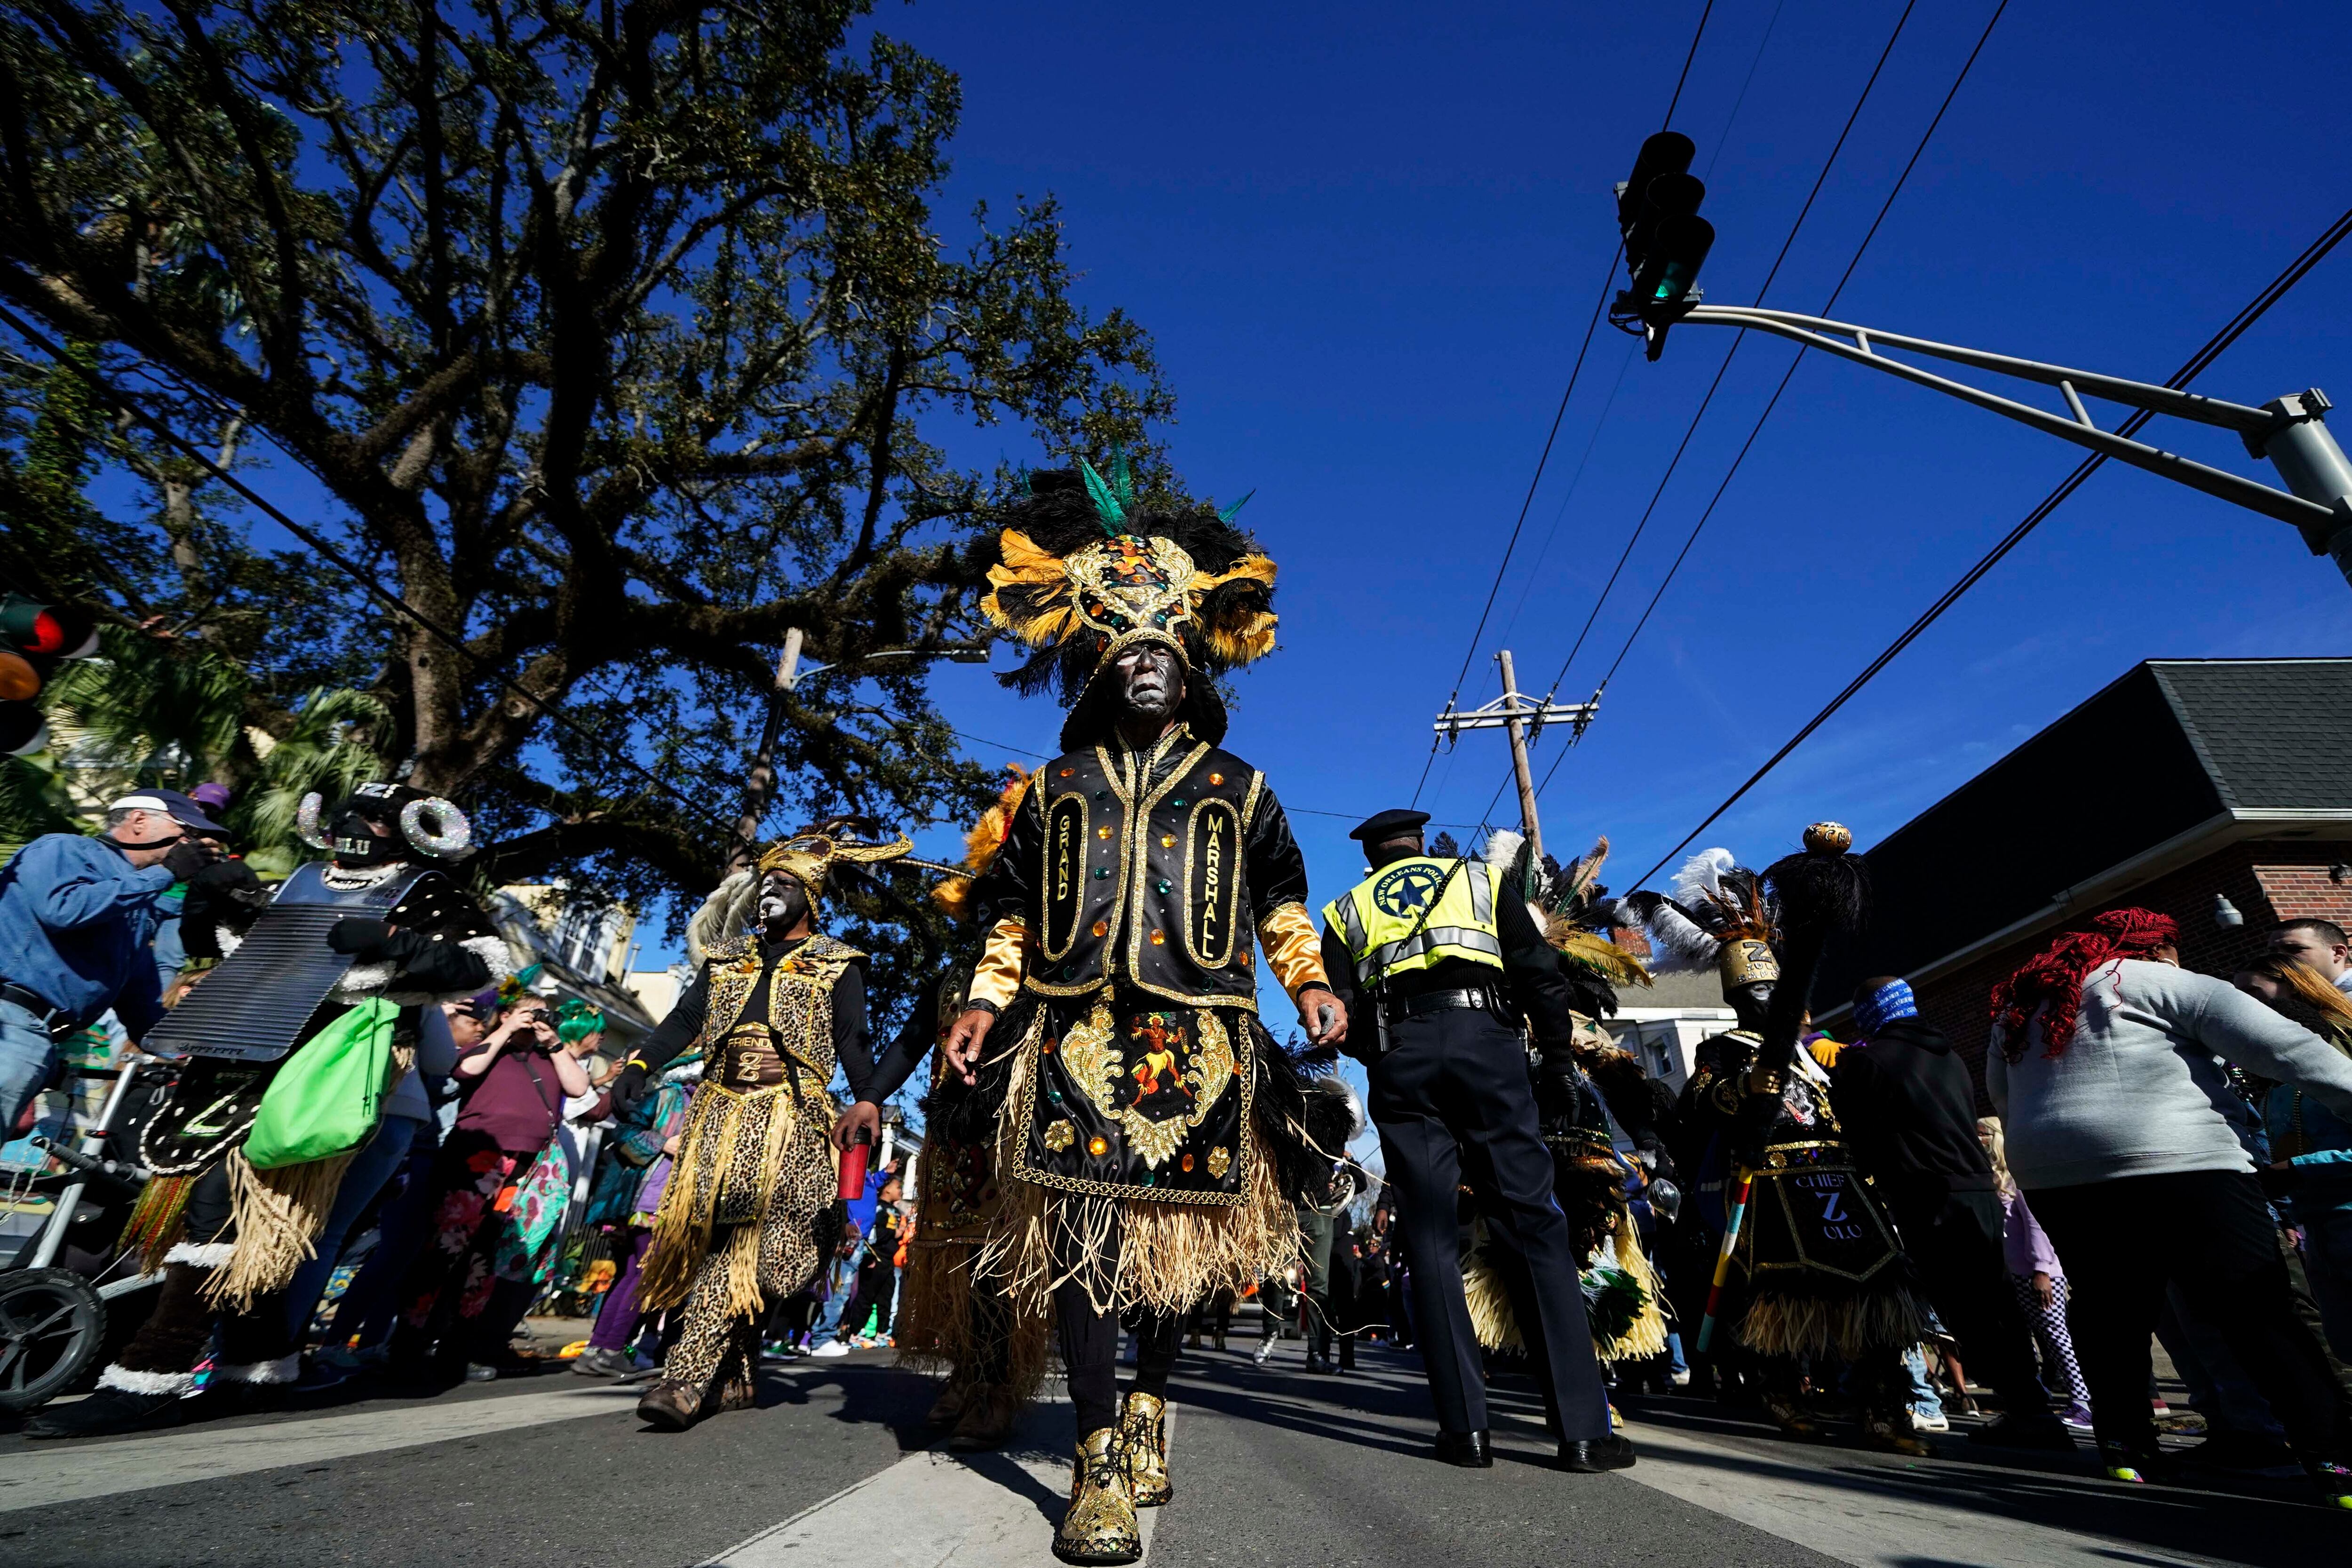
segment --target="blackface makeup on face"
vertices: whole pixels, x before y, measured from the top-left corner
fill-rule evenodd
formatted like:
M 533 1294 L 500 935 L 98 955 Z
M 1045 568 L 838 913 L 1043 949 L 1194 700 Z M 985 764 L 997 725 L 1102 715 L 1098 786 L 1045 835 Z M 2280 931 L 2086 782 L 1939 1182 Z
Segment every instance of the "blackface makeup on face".
M 1116 664 L 1123 683 L 1122 695 L 1125 710 L 1132 716 L 1162 721 L 1174 713 L 1184 694 L 1182 669 L 1176 651 L 1163 644 L 1145 641 L 1122 651 Z
M 758 908 L 760 922 L 772 933 L 781 935 L 794 929 L 809 912 L 810 905 L 806 890 L 800 880 L 789 873 L 779 870 L 768 873 L 761 882 Z
M 1728 999 L 1742 1026 L 1751 1029 L 1759 1028 L 1769 1005 L 1774 988 L 1773 982 L 1758 980 L 1737 987 Z

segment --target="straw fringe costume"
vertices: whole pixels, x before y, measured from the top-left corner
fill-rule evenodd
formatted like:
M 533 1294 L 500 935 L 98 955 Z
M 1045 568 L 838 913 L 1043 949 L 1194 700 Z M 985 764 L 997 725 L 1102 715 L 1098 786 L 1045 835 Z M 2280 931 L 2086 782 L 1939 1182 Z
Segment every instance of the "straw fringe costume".
M 1507 867 L 1559 957 L 1560 973 L 1576 1002 L 1570 1051 L 1530 1062 L 1545 1142 L 1554 1158 L 1554 1194 L 1574 1233 L 1595 1353 L 1603 1362 L 1636 1360 L 1664 1352 L 1666 1333 L 1664 1283 L 1643 1248 L 1625 1188 L 1635 1165 L 1617 1146 L 1620 1130 L 1644 1150 L 1657 1147 L 1649 1108 L 1650 1081 L 1633 1055 L 1614 1046 L 1596 1020 L 1616 1013 L 1618 984 L 1650 985 L 1652 978 L 1636 959 L 1589 927 L 1596 914 L 1597 876 L 1610 850 L 1606 837 L 1570 868 L 1547 858 L 1539 868 L 1520 834 L 1502 830 L 1490 836 L 1485 858 Z M 1463 1268 L 1466 1303 L 1481 1343 L 1490 1350 L 1524 1350 L 1520 1329 L 1495 1261 L 1487 1253 L 1483 1225 Z
M 1714 1316 L 1738 1346 L 1760 1357 L 1768 1411 L 1793 1436 L 1820 1435 L 1798 1397 L 1802 1362 L 1839 1358 L 1862 1375 L 1866 1429 L 1878 1447 L 1911 1446 L 1899 1356 L 1927 1335 L 1927 1312 L 1899 1238 L 1853 1160 L 1830 1099 L 1828 1078 L 1810 1053 L 1796 1047 L 1813 973 L 1826 938 L 1858 922 L 1864 887 L 1845 828 L 1819 823 L 1806 831 L 1807 854 L 1787 857 L 1758 876 L 1717 848 L 1694 858 L 1676 877 L 1676 898 L 1634 894 L 1654 948 L 1693 965 L 1713 962 L 1727 995 L 1769 982 L 1774 986 L 1762 1028 L 1737 1028 L 1698 1045 L 1681 1110 L 1696 1141 L 1712 1141 L 1706 1164 L 1730 1205 L 1745 1175 L 1750 1185 L 1736 1244 L 1724 1268 Z
M 1017 1311 L 1002 1275 L 983 1275 L 977 1267 L 1003 1212 L 1005 1190 L 998 1179 L 994 1117 L 971 1111 L 972 1092 L 935 1049 L 965 1007 L 972 982 L 973 965 L 969 957 L 952 963 L 922 996 L 900 1037 L 877 1068 L 872 1099 L 887 1100 L 929 1056 L 934 1064 L 923 1104 L 927 1141 L 918 1173 L 916 1222 L 901 1281 L 894 1335 L 899 1364 L 946 1377 L 928 1419 L 931 1426 L 952 1428 L 950 1447 L 968 1451 L 999 1447 L 1045 1378 L 1050 1335 L 1050 1315 L 1041 1310 Z M 962 927 L 972 923 L 972 884 L 1001 851 L 1030 774 L 1015 764 L 998 800 L 968 832 L 964 869 L 933 889 L 933 902 Z
M 162 1293 L 145 1322 L 99 1376 L 99 1396 L 49 1412 L 29 1429 L 35 1436 L 91 1436 L 154 1423 L 175 1399 L 195 1391 L 195 1367 L 219 1340 L 208 1388 L 291 1384 L 300 1374 L 300 1341 L 284 1297 L 300 1266 L 311 1258 L 347 1170 L 373 1133 L 324 1157 L 257 1168 L 246 1151 L 269 1089 L 313 1048 L 342 1047 L 354 1034 L 390 1032 L 383 1075 L 360 1114 L 380 1117 L 383 1100 L 415 1060 L 419 1008 L 470 995 L 509 973 L 508 951 L 478 903 L 434 862 L 457 859 L 470 848 L 470 825 L 455 805 L 403 785 L 362 785 L 322 827 L 320 796 L 307 796 L 297 817 L 301 837 L 337 858 L 301 866 L 268 905 L 216 904 L 182 922 L 191 955 L 223 960 L 147 1042 L 161 1052 L 190 1052 L 167 1101 L 141 1132 L 141 1159 L 154 1173 L 126 1223 L 121 1245 L 142 1249 L 143 1268 L 163 1274 Z M 380 836 L 360 812 L 390 830 Z
M 1226 718 L 1212 676 L 1272 650 L 1274 564 L 1221 514 L 1141 509 L 1122 461 L 1111 474 L 1037 474 L 1004 533 L 984 611 L 1039 651 L 1011 680 L 1032 690 L 1057 686 L 1071 706 L 1057 755 L 1033 777 L 1013 813 L 1005 845 L 971 895 L 986 937 L 969 1000 L 994 1016 L 968 1116 L 989 1119 L 1003 1201 L 978 1267 L 1004 1279 L 1024 1316 L 1055 1304 L 1081 1440 L 1072 1500 L 1055 1544 L 1065 1562 L 1124 1563 L 1140 1552 L 1132 1510 L 1169 1497 L 1161 1395 L 1182 1315 L 1202 1300 L 1297 1263 L 1297 1202 L 1328 1184 L 1333 1155 L 1307 1137 L 1302 1076 L 1256 1017 L 1255 955 L 1261 950 L 1286 994 L 1328 987 L 1306 900 L 1305 863 L 1265 776 L 1221 746 Z M 1184 693 L 1164 733 L 1138 748 L 1122 739 L 1119 655 L 1142 643 L 1174 650 Z M 1118 1318 L 1139 1313 L 1139 1386 L 1112 1426 Z
M 717 935 L 705 924 L 697 938 L 709 938 L 698 977 L 663 1024 L 623 1070 L 641 1083 L 691 1050 L 706 1063 L 702 1083 L 691 1100 L 642 1270 L 638 1300 L 646 1311 L 683 1306 L 683 1329 L 639 1412 L 660 1426 L 683 1426 L 709 1411 L 744 1408 L 754 1403 L 760 1323 L 766 1304 L 806 1288 L 819 1270 L 824 1228 L 837 1233 L 837 1173 L 827 1134 L 838 1108 L 826 1089 L 838 1065 L 856 1094 L 868 1089 L 873 1068 L 866 1045 L 865 954 L 822 933 L 778 941 L 743 931 Z M 835 860 L 873 862 L 905 854 L 908 845 L 856 846 L 814 832 L 767 852 L 756 876 L 722 885 L 712 904 L 748 904 L 742 894 L 773 873 L 797 879 L 814 903 Z M 749 909 L 738 908 L 719 924 L 740 926 Z

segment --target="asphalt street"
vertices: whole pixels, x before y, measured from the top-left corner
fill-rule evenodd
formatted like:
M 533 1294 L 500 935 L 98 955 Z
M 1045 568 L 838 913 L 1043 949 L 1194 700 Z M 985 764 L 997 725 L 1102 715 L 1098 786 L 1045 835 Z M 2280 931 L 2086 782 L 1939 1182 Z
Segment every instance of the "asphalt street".
M 1007 1453 L 948 1456 L 920 1424 L 932 1388 L 879 1351 L 768 1368 L 759 1406 L 671 1436 L 644 1430 L 631 1415 L 635 1391 L 556 1372 L 422 1398 L 348 1387 L 296 1408 L 100 1442 L 37 1444 L 0 1435 L 0 1568 L 176 1568 L 183 1564 L 498 1564 L 504 1568 L 662 1564 L 763 1568 L 814 1562 L 976 1568 L 1043 1563 L 1067 1480 L 1068 1406 L 1039 1404 Z M 1496 1386 L 1497 1466 L 1489 1472 L 1454 1470 L 1425 1457 L 1432 1427 L 1414 1358 L 1371 1347 L 1355 1375 L 1308 1377 L 1295 1342 L 1257 1368 L 1238 1336 L 1229 1352 L 1186 1352 L 1173 1389 L 1172 1503 L 1149 1515 L 1148 1562 L 1164 1568 L 1436 1568 L 1458 1563 L 1941 1568 L 1946 1565 L 2315 1564 L 2346 1560 L 2348 1521 L 2305 1503 L 2293 1482 L 2252 1480 L 2231 1489 L 2137 1488 L 2104 1481 L 2088 1454 L 1990 1461 L 1955 1432 L 1923 1461 L 1779 1441 L 1747 1414 L 1685 1398 L 1628 1403 L 1642 1462 L 1631 1472 L 1584 1478 L 1552 1470 L 1533 1389 L 1505 1377 Z

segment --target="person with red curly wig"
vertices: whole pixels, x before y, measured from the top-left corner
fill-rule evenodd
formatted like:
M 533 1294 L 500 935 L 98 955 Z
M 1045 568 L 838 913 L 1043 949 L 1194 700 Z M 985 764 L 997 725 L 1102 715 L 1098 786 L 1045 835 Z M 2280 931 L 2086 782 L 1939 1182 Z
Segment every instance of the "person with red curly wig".
M 2293 1083 L 2338 1114 L 2352 1110 L 2352 1062 L 2316 1036 L 2217 978 L 2182 970 L 2171 918 L 2142 909 L 2116 909 L 2058 937 L 1994 990 L 1986 1086 L 2005 1126 L 2010 1167 L 2063 1262 L 2073 1289 L 2068 1322 L 2092 1396 L 2095 1430 L 2108 1475 L 2138 1481 L 2162 1466 L 2147 1402 L 2150 1339 L 2168 1285 L 2178 1285 L 2200 1314 L 2214 1323 L 2286 1429 L 2298 1458 L 2328 1505 L 2352 1510 L 2352 1394 L 2315 1332 L 2295 1313 L 2288 1271 L 2252 1162 L 2223 1111 L 2238 1106 L 2222 1058 L 2268 1079 Z

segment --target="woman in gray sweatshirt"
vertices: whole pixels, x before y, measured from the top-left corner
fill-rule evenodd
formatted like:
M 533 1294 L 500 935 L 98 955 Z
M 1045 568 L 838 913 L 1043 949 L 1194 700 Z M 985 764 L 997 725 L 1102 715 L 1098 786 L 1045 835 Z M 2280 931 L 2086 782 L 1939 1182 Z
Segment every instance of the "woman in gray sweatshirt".
M 2147 1399 L 2150 1340 L 2168 1283 L 2179 1284 L 2202 1315 L 2221 1327 L 2239 1360 L 2277 1414 L 2306 1469 L 2330 1505 L 2352 1509 L 2352 1398 L 2315 1336 L 2295 1313 L 2275 1226 L 2249 1158 L 2222 1111 L 2235 1099 L 2219 1056 L 2267 1078 L 2296 1084 L 2328 1108 L 2352 1112 L 2352 1062 L 2324 1041 L 2221 980 L 2179 969 L 2174 921 L 2144 910 L 2114 910 L 2056 939 L 1994 992 L 1993 1049 L 1987 1055 L 1987 1089 L 2004 1122 L 2011 1169 L 2063 1263 L 2074 1290 L 2069 1319 L 2090 1392 L 2104 1464 L 2117 1479 L 2140 1479 L 2158 1456 Z

